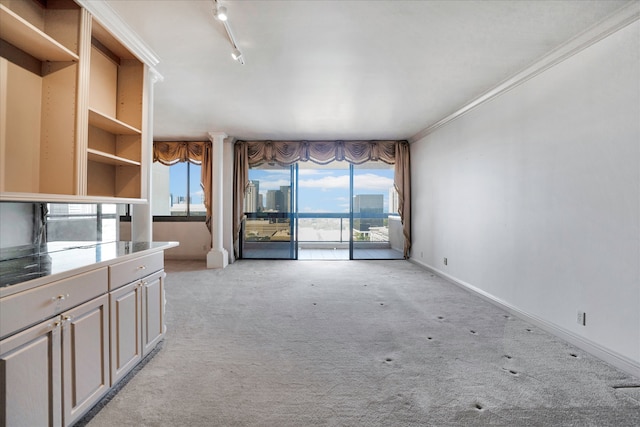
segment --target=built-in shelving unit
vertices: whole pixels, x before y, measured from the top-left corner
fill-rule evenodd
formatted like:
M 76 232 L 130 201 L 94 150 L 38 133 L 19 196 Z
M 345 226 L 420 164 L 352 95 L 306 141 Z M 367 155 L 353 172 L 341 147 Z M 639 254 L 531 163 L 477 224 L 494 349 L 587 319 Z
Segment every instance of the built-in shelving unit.
M 43 197 L 88 200 L 124 199 L 128 202 L 145 199 L 142 176 L 148 168 L 142 157 L 145 132 L 143 127 L 146 65 L 99 21 L 73 0 L 0 0 L 0 200 L 39 200 Z
M 140 198 L 142 132 L 144 64 L 136 58 L 101 25 L 94 20 L 91 26 L 91 49 L 89 99 L 89 117 L 87 171 L 87 194 L 97 196 Z
M 79 62 L 78 48 L 81 8 L 72 1 L 61 0 L 48 2 L 48 8 L 35 1 L 5 1 L 0 4 L 0 188 L 0 192 L 76 194 L 75 158 L 77 151 L 76 128 Z

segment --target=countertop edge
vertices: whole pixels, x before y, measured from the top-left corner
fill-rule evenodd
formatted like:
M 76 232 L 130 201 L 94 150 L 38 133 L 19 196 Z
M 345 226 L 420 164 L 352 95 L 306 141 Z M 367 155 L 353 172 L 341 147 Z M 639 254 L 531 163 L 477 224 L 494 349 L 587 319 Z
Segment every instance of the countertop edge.
M 179 242 L 167 241 L 169 242 L 161 242 L 156 241 L 148 242 L 159 246 L 138 251 L 134 253 L 119 256 L 105 261 L 97 262 L 74 268 L 61 272 L 51 274 L 6 287 L 0 288 L 0 299 L 21 292 L 45 285 L 56 281 L 61 280 L 90 271 L 113 265 L 135 258 L 156 252 L 163 251 L 173 247 L 179 246 Z

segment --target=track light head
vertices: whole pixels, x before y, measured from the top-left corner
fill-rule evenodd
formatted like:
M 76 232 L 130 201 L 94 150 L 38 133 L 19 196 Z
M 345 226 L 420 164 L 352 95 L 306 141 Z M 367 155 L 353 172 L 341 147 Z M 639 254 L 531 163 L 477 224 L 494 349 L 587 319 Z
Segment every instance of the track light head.
M 236 48 L 232 51 L 231 55 L 233 59 L 241 63 L 244 63 L 242 56 L 242 53 Z
M 227 21 L 228 18 L 227 11 L 226 7 L 222 6 L 217 6 L 215 13 L 216 18 L 221 21 Z

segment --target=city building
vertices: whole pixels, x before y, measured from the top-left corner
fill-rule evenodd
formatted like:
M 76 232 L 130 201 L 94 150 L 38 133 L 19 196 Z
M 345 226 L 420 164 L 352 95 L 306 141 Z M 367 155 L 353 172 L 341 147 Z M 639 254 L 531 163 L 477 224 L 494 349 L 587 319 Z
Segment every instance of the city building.
M 383 224 L 383 219 L 380 215 L 384 213 L 384 196 L 380 194 L 364 194 L 354 196 L 353 206 L 354 220 L 354 228 L 360 232 L 368 233 L 370 227 L 381 227 Z
M 259 191 L 260 187 L 260 182 L 257 180 L 250 180 L 245 194 L 244 209 L 245 212 L 258 212 L 262 210 L 260 195 Z

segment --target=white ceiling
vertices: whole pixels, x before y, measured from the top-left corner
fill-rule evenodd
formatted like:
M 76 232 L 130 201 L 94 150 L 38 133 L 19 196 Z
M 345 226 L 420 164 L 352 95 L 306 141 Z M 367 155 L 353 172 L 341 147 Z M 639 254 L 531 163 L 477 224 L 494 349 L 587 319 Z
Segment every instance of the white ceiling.
M 246 63 L 242 65 L 230 58 L 231 47 L 222 24 L 213 17 L 213 0 L 189 1 L 107 0 L 111 7 L 146 43 L 161 59 L 156 68 L 165 80 L 155 85 L 154 116 L 154 139 L 206 139 L 209 131 L 221 131 L 240 139 L 300 140 L 408 139 L 467 103 L 634 0 L 572 1 L 559 0 L 549 1 L 425 1 L 219 0 L 228 10 L 230 25 Z

